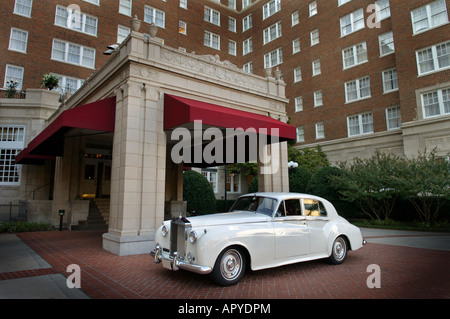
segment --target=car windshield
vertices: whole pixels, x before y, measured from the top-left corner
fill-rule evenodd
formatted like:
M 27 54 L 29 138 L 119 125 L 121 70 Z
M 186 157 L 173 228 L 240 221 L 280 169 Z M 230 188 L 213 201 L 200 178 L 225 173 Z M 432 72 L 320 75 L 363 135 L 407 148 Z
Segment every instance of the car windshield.
M 277 204 L 277 200 L 272 198 L 255 196 L 245 196 L 247 197 L 242 197 L 237 200 L 234 204 L 230 210 L 231 211 L 241 210 L 255 212 L 264 214 L 268 216 L 272 217 L 274 211 Z

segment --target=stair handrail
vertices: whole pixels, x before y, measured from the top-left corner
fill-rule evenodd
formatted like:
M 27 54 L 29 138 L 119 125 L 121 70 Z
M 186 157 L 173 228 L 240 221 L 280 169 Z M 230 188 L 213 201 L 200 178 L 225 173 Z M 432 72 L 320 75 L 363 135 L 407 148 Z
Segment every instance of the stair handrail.
M 41 189 L 50 185 L 52 184 L 50 183 L 46 183 L 48 184 L 42 185 L 32 190 L 18 196 L 9 201 L 10 207 L 9 218 L 11 221 L 12 213 L 13 202 L 21 198 L 26 196 L 31 193 L 33 193 L 33 201 L 35 197 L 35 192 Z

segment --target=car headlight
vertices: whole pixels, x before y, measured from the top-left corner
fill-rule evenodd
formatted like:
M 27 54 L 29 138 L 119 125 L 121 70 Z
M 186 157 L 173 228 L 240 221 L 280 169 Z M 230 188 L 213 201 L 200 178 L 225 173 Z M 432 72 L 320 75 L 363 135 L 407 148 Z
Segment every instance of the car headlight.
M 161 232 L 163 237 L 166 237 L 168 235 L 169 231 L 166 225 L 165 224 L 162 228 Z
M 198 236 L 197 238 L 197 234 L 195 230 L 192 230 L 189 234 L 189 239 L 190 243 L 194 244 L 197 240 Z

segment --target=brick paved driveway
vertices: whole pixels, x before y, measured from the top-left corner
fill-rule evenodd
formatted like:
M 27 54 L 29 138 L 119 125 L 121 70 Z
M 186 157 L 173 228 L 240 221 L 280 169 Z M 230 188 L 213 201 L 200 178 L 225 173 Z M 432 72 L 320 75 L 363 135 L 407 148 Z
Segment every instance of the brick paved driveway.
M 58 272 L 68 276 L 67 265 L 78 264 L 81 268 L 81 289 L 92 298 L 121 298 L 206 299 L 246 299 L 259 298 L 263 299 L 318 298 L 326 299 L 347 298 L 382 298 L 386 299 L 409 298 L 450 298 L 450 252 L 370 243 L 358 251 L 350 252 L 344 265 L 333 266 L 322 260 L 296 264 L 272 269 L 254 272 L 248 271 L 242 281 L 237 285 L 230 287 L 219 287 L 210 282 L 208 277 L 183 271 L 171 272 L 153 263 L 150 255 L 141 255 L 120 257 L 102 250 L 102 232 L 92 231 L 52 231 L 17 234 L 21 239 L 53 267 L 47 270 L 52 273 Z M 381 270 L 381 288 L 368 289 L 366 282 L 369 275 L 366 268 L 371 264 L 378 264 Z M 9 273 L 10 278 L 28 275 Z

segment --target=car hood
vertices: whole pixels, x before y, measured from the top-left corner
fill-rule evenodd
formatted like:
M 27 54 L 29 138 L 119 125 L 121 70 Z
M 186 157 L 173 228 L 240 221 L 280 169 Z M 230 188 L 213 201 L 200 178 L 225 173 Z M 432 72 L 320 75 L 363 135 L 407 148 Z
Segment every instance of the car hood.
M 234 211 L 236 212 L 223 213 L 190 217 L 186 217 L 190 221 L 193 228 L 197 227 L 214 226 L 226 225 L 237 224 L 252 223 L 267 222 L 271 220 L 271 217 L 266 216 L 262 214 L 252 212 L 244 211 Z

